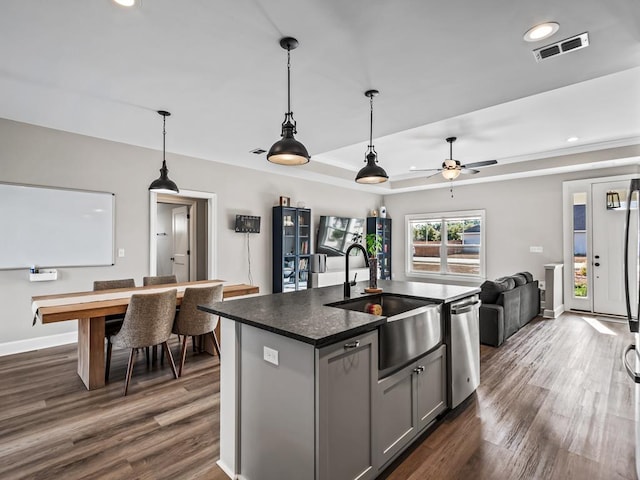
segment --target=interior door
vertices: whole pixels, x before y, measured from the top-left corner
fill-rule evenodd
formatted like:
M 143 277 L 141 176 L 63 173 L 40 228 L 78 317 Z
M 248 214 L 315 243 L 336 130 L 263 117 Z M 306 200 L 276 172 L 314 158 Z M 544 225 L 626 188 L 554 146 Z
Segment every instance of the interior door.
M 612 182 L 598 183 L 592 184 L 592 210 L 593 218 L 591 264 L 593 292 L 593 309 L 594 313 L 617 315 L 626 315 L 624 287 L 624 240 L 626 213 L 625 209 L 628 192 L 629 180 Z M 616 192 L 620 201 L 620 206 L 616 208 L 607 208 L 607 192 Z M 631 215 L 632 220 L 630 245 L 637 245 L 637 215 Z M 637 265 L 637 248 L 630 248 L 630 265 Z M 636 279 L 632 276 L 630 280 L 630 289 L 633 298 L 638 291 Z
M 176 277 L 178 282 L 186 282 L 190 280 L 189 269 L 189 218 L 187 206 L 181 206 L 172 209 L 172 224 L 173 246 L 173 273 Z

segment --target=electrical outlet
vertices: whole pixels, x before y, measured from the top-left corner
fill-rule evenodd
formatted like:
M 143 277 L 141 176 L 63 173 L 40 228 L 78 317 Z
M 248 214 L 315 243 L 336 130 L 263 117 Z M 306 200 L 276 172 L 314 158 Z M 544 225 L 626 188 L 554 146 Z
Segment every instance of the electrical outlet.
M 543 290 L 545 289 L 545 281 L 542 281 L 542 280 L 538 282 L 539 284 L 539 288 Z
M 543 253 L 543 247 L 541 246 L 530 246 L 530 253 Z
M 125 249 L 123 248 L 119 248 L 118 251 L 118 257 L 123 258 L 121 257 L 125 257 Z
M 278 351 L 265 346 L 263 348 L 263 357 L 265 361 L 273 364 L 277 366 L 279 365 L 278 355 Z

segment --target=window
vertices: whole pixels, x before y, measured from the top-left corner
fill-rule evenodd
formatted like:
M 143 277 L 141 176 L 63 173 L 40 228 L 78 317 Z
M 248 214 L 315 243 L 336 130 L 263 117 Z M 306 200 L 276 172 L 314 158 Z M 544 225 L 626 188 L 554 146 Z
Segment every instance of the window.
M 407 245 L 406 272 L 408 276 L 429 276 L 484 277 L 484 244 L 485 234 L 484 230 L 485 216 L 484 210 L 436 213 L 409 215 L 405 216 Z

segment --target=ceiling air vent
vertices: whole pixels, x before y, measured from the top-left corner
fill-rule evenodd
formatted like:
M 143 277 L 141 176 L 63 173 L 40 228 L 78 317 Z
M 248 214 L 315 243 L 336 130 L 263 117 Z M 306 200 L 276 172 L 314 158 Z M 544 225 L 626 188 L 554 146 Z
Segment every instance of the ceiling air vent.
M 250 151 L 250 153 L 255 153 L 253 154 L 259 155 L 267 152 L 265 150 L 261 148 L 257 148 L 255 149 Z
M 577 50 L 589 46 L 589 42 L 588 33 L 586 32 L 579 35 L 569 38 L 563 40 L 550 45 L 545 46 L 538 49 L 533 50 L 534 57 L 538 63 L 546 59 L 559 55 Z

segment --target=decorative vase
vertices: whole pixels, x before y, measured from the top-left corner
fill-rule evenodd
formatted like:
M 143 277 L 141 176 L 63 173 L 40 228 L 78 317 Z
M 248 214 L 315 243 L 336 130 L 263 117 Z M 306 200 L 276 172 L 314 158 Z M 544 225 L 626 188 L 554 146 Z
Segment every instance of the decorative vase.
M 376 258 L 369 258 L 369 288 L 375 289 L 377 287 L 378 259 Z

